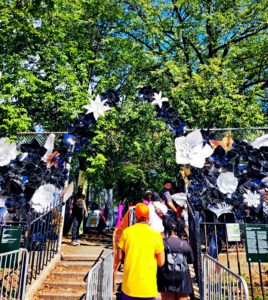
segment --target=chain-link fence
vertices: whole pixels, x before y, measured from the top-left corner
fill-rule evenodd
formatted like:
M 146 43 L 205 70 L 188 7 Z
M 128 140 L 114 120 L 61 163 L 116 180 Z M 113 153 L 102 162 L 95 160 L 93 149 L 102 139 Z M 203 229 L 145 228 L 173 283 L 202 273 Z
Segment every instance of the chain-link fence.
M 225 136 L 229 135 L 235 140 L 241 141 L 243 140 L 247 140 L 248 142 L 252 142 L 257 138 L 265 134 L 268 134 L 268 127 L 252 127 L 250 128 L 220 128 L 202 129 L 203 134 L 209 139 L 211 139 L 222 140 Z M 197 129 L 192 129 L 186 128 L 186 133 L 193 131 Z
M 19 147 L 22 144 L 26 143 L 30 143 L 33 139 L 35 139 L 41 144 L 39 145 L 44 145 L 47 139 L 50 134 L 55 134 L 55 143 L 57 144 L 59 143 L 62 136 L 62 135 L 67 132 L 21 132 L 17 133 L 16 143 Z

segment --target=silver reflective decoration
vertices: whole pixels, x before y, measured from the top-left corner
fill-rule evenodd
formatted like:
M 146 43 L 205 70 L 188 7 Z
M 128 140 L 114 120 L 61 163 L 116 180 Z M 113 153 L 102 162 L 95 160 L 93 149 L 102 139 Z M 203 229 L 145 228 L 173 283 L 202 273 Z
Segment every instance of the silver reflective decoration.
M 189 133 L 186 137 L 182 136 L 175 139 L 176 157 L 176 162 L 179 164 L 189 164 L 195 167 L 199 168 L 203 168 L 205 163 L 205 159 L 211 156 L 213 152 L 213 150 L 211 146 L 207 144 L 206 143 L 204 147 L 203 145 L 203 138 L 201 134 L 200 130 L 196 130 L 196 131 Z
M 268 146 L 268 134 L 264 135 L 258 138 L 253 142 L 252 143 L 253 148 L 255 148 L 259 149 L 259 148 L 264 146 Z
M 15 159 L 17 155 L 16 144 L 17 143 L 10 143 L 8 140 L 8 138 L 0 138 L 0 166 L 5 166 L 9 164 L 11 160 Z
M 42 156 L 42 160 L 46 162 L 49 156 L 53 153 L 54 147 L 55 138 L 55 134 L 50 134 L 47 139 L 44 145 L 44 146 L 47 150 L 47 151 L 43 157 Z
M 186 198 L 187 200 L 186 193 L 175 193 L 177 194 L 173 194 L 171 197 L 179 206 L 187 208 L 187 203 Z
M 257 208 L 260 204 L 261 197 L 258 193 L 254 192 L 252 192 L 249 190 L 248 189 L 247 193 L 243 194 L 244 199 L 244 203 L 246 203 L 248 207 L 253 207 Z
M 7 197 L 0 194 L 0 207 L 5 207 L 5 203 L 7 199 Z
M 220 191 L 224 194 L 232 194 L 236 189 L 238 185 L 238 179 L 233 175 L 235 174 L 231 172 L 227 172 L 225 173 L 221 173 L 217 179 L 217 185 Z
M 74 189 L 74 184 L 72 181 L 69 185 L 64 188 L 60 194 L 60 198 L 61 197 L 63 198 L 63 202 L 65 202 L 73 195 Z
M 268 177 L 266 177 L 261 180 L 267 188 L 268 186 Z
M 37 212 L 41 212 L 45 209 L 51 206 L 57 199 L 59 191 L 58 190 L 54 185 L 50 184 L 44 184 L 38 188 L 34 194 L 31 200 L 32 206 L 32 208 L 36 210 Z
M 23 161 L 28 158 L 29 155 L 28 152 L 24 152 L 20 154 L 17 158 L 19 161 Z
M 208 210 L 209 210 L 216 214 L 216 215 L 218 219 L 220 215 L 228 213 L 232 213 L 232 208 L 234 208 L 230 205 L 225 204 L 227 203 L 219 203 L 221 204 L 216 204 L 216 206 L 212 206 L 210 205 L 208 206 Z

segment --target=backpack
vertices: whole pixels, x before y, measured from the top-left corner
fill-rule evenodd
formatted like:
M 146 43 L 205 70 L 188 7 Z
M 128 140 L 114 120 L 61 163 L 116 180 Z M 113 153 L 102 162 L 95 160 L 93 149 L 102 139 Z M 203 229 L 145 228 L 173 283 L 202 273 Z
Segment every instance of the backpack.
M 186 260 L 186 258 L 184 254 L 179 252 L 171 252 L 171 251 L 168 243 L 166 239 L 166 245 L 168 250 L 166 253 L 166 260 L 164 265 L 162 269 L 162 274 L 164 279 L 168 282 L 173 283 L 176 281 L 182 281 L 185 277 L 185 276 L 188 271 L 188 264 Z M 180 246 L 182 246 L 183 242 L 183 240 L 181 244 Z

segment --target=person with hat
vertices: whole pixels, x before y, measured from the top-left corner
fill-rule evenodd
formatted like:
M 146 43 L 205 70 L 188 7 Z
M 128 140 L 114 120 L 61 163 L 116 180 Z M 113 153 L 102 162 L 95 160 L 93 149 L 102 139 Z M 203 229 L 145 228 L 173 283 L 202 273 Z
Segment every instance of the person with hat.
M 157 273 L 157 266 L 163 266 L 165 260 L 164 251 L 164 245 L 160 233 L 154 230 L 148 225 L 149 217 L 149 207 L 142 203 L 138 203 L 135 207 L 136 219 L 136 224 L 133 225 L 125 229 L 122 234 L 118 246 L 118 259 L 124 263 L 124 270 L 122 284 L 122 299 L 125 300 L 143 299 L 152 300 L 158 295 L 156 275 Z
M 145 193 L 145 194 L 142 201 L 143 204 L 148 205 L 152 203 L 152 195 L 153 195 L 151 190 L 147 190 Z

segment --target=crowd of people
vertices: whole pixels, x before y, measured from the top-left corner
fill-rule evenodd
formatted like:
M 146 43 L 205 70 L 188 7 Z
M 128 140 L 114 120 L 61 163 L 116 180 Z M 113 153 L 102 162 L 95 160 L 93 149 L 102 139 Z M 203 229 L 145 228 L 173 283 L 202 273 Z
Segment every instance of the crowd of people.
M 163 190 L 159 194 L 148 190 L 145 194 L 141 202 L 135 206 L 136 223 L 126 228 L 122 234 L 118 246 L 117 257 L 124 265 L 124 269 L 122 285 L 122 300 L 140 300 L 144 299 L 153 300 L 160 291 L 162 300 L 184 300 L 189 299 L 193 291 L 188 264 L 193 263 L 193 253 L 191 248 L 187 241 L 187 227 L 182 214 L 183 207 L 177 204 L 172 197 L 171 191 L 172 187 L 172 182 L 166 179 Z
M 187 234 L 188 230 L 187 229 L 187 221 L 185 211 L 185 205 L 179 205 L 174 198 L 172 194 L 172 183 L 169 179 L 164 182 L 164 186 L 160 193 L 154 192 L 147 190 L 141 202 L 149 207 L 150 217 L 148 223 L 152 228 L 160 232 L 164 238 L 164 226 L 165 220 L 171 218 L 180 222 L 183 226 L 183 234 Z
M 188 264 L 193 263 L 193 253 L 191 248 L 187 241 L 187 224 L 183 214 L 184 207 L 178 204 L 174 199 L 172 192 L 172 181 L 166 180 L 162 189 L 159 193 L 148 190 L 145 193 L 142 200 L 135 207 L 136 223 L 123 230 L 118 246 L 117 258 L 124 264 L 124 270 L 122 286 L 122 300 L 131 300 L 154 299 L 160 291 L 162 300 L 184 300 L 189 299 L 193 291 Z M 72 245 L 79 245 L 78 237 L 80 224 L 88 214 L 85 199 L 82 190 L 82 186 L 79 186 L 77 192 L 74 196 L 70 209 L 70 215 L 72 219 Z

